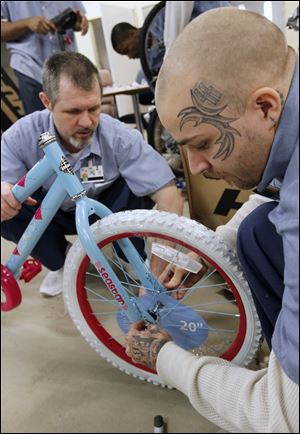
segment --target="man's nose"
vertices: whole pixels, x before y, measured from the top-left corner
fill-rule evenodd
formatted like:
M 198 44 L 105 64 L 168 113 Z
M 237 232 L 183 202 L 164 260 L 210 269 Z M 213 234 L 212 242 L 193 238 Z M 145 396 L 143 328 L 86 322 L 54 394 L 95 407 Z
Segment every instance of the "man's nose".
M 188 161 L 190 170 L 193 175 L 196 175 L 201 173 L 211 168 L 211 165 L 199 150 L 195 149 L 195 150 L 188 148 L 187 151 Z
M 89 128 L 93 123 L 92 118 L 88 111 L 86 111 L 82 113 L 79 120 L 79 126 L 85 128 Z

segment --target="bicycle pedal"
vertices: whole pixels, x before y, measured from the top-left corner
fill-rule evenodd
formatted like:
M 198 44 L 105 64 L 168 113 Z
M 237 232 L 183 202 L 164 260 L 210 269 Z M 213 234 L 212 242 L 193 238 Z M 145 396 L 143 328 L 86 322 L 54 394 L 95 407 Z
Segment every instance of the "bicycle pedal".
M 42 265 L 41 265 L 40 261 L 39 261 L 35 259 L 28 259 L 23 263 L 23 267 L 20 275 L 20 279 L 27 283 L 28 282 L 32 280 L 42 269 Z

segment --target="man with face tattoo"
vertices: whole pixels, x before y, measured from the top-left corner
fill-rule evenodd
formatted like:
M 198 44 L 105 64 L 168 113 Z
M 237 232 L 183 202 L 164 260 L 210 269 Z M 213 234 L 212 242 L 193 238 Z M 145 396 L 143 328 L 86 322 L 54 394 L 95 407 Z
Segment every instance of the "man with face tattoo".
M 222 179 L 243 189 L 257 188 L 258 193 L 263 194 L 272 182 L 273 192 L 278 192 L 278 196 L 250 211 L 249 204 L 244 205 L 237 213 L 230 227 L 237 226 L 237 253 L 250 287 L 265 338 L 270 348 L 269 368 L 253 371 L 216 357 L 198 357 L 178 347 L 158 325 L 145 328 L 144 324 L 133 324 L 127 338 L 127 354 L 137 361 L 156 369 L 162 381 L 185 393 L 197 411 L 209 420 L 228 432 L 299 432 L 299 414 L 299 271 L 298 256 L 299 234 L 298 196 L 299 192 L 299 84 L 298 57 L 295 51 L 289 47 L 282 31 L 264 17 L 254 13 L 233 8 L 221 8 L 204 13 L 187 26 L 172 46 L 160 71 L 156 87 L 156 103 L 161 122 L 180 145 L 186 147 L 190 169 L 193 174 L 203 173 L 206 178 Z

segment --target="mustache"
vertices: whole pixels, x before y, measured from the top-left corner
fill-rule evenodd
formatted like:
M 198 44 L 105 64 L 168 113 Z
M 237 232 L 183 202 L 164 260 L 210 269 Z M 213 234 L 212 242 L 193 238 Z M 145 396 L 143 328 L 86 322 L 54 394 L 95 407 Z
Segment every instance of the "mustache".
M 88 128 L 81 128 L 77 130 L 76 133 L 93 133 L 94 131 L 94 129 Z
M 217 176 L 217 174 L 210 174 L 207 172 L 203 172 L 203 176 L 207 179 L 217 180 L 221 180 L 222 178 L 221 176 Z

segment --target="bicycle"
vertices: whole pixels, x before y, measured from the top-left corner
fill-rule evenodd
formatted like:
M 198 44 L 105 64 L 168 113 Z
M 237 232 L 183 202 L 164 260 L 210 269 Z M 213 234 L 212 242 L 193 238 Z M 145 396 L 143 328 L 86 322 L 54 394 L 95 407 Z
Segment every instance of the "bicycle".
M 161 1 L 151 9 L 144 22 L 140 33 L 139 46 L 140 59 L 143 72 L 150 87 L 154 93 L 157 77 L 165 55 L 165 48 L 163 34 L 165 15 L 165 1 Z M 167 161 L 173 172 L 177 178 L 184 178 L 184 172 L 178 144 L 175 141 L 162 125 L 159 118 L 155 106 L 149 113 L 149 122 L 147 128 L 148 143 L 156 149 Z
M 141 31 L 139 43 L 139 47 L 140 59 L 143 72 L 153 92 L 154 92 L 157 77 L 165 55 L 165 48 L 163 35 L 164 31 L 165 9 L 165 1 L 161 1 L 152 8 L 148 14 L 143 24 Z
M 149 144 L 166 159 L 175 176 L 178 178 L 184 178 L 184 172 L 182 160 L 179 147 L 177 143 L 164 127 L 161 122 L 158 115 L 156 108 L 154 107 L 149 114 L 149 122 L 147 128 L 147 139 Z
M 173 214 L 151 210 L 124 211 L 114 214 L 102 204 L 87 197 L 86 192 L 66 158 L 55 137 L 45 132 L 40 137 L 38 144 L 44 151 L 44 156 L 11 190 L 21 204 L 53 174 L 57 176 L 6 264 L 1 266 L 1 283 L 4 299 L 1 303 L 1 311 L 9 311 L 21 303 L 21 292 L 17 279 L 28 281 L 38 272 L 38 265 L 35 260 L 28 260 L 33 270 L 25 263 L 21 272 L 22 265 L 68 194 L 76 204 L 76 224 L 78 238 L 69 251 L 64 265 L 63 290 L 64 302 L 77 328 L 93 349 L 121 370 L 140 379 L 164 386 L 156 372 L 133 362 L 125 353 L 125 337 L 131 323 L 142 319 L 146 324 L 157 323 L 168 332 L 179 346 L 197 355 L 201 354 L 219 356 L 245 366 L 252 360 L 260 345 L 261 329 L 249 288 L 243 276 L 236 256 L 214 232 L 194 221 Z M 184 277 L 176 289 L 167 291 L 159 277 L 163 271 L 170 270 L 176 266 L 184 269 Z M 133 245 L 131 239 L 141 237 L 148 259 L 142 258 Z M 204 273 L 200 280 L 192 285 L 187 285 L 188 279 L 200 273 L 203 266 Z M 89 217 L 93 214 L 99 215 L 100 219 L 90 227 Z M 122 250 L 128 262 L 120 259 L 117 248 Z M 184 291 L 180 300 L 172 295 L 180 290 Z M 198 258 L 191 258 L 189 252 L 194 252 Z M 141 287 L 146 294 L 140 295 Z

